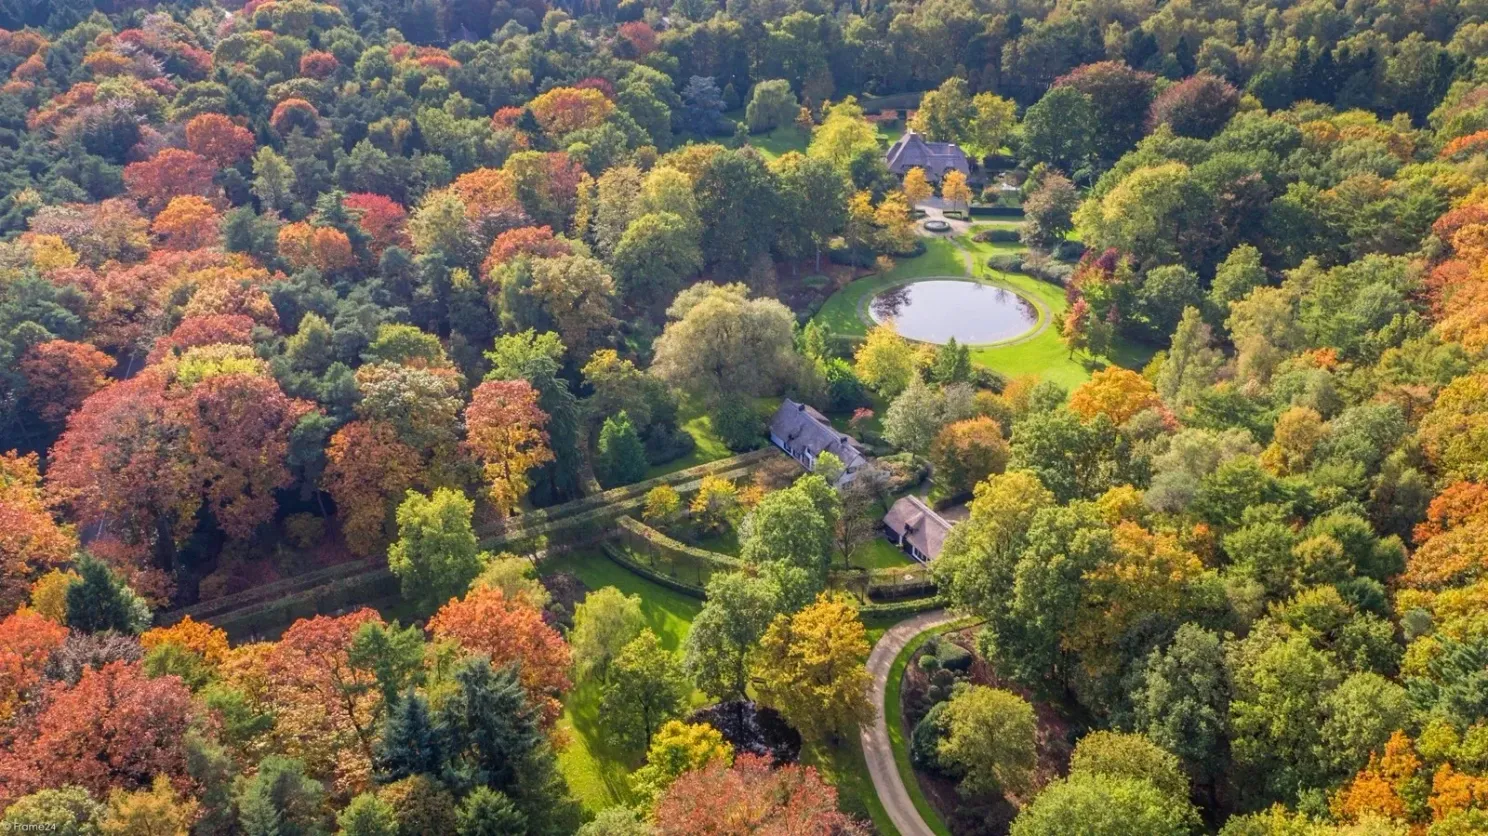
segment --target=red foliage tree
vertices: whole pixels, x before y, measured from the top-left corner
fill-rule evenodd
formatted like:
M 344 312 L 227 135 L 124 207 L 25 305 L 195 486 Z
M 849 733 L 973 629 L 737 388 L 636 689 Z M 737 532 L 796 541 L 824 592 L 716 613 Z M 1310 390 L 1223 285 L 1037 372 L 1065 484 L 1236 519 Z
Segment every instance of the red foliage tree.
M 319 113 L 311 103 L 299 98 L 289 98 L 279 103 L 274 109 L 270 118 L 270 126 L 282 136 L 286 136 L 297 128 L 312 136 L 317 132 L 319 121 Z
M 340 66 L 338 61 L 333 54 L 323 51 L 309 51 L 302 56 L 299 65 L 299 71 L 301 75 L 319 79 L 325 79 L 333 75 Z
M 699 833 L 714 836 L 790 836 L 794 834 L 846 834 L 862 832 L 849 817 L 837 810 L 837 790 L 822 780 L 814 768 L 791 765 L 772 768 L 768 759 L 752 754 L 742 754 L 728 767 L 718 760 L 701 769 L 686 773 L 674 782 L 658 803 L 655 816 L 660 836 L 694 836 Z
M 33 408 L 44 421 L 59 427 L 65 423 L 67 416 L 79 407 L 86 398 L 108 385 L 107 373 L 116 365 L 114 359 L 91 345 L 63 340 L 52 340 L 32 346 L 21 359 L 20 370 L 27 383 L 27 397 Z
M 374 255 L 380 256 L 389 246 L 407 247 L 409 243 L 406 231 L 407 212 L 402 205 L 385 196 L 371 193 L 352 193 L 343 198 L 343 207 L 356 217 L 358 226 L 370 239 L 369 247 Z
M 1151 106 L 1149 122 L 1153 128 L 1165 124 L 1180 136 L 1208 139 L 1217 133 L 1237 110 L 1240 99 L 1239 91 L 1225 80 L 1205 72 L 1201 72 L 1169 87 L 1156 97 Z
M 635 60 L 643 57 L 654 51 L 658 45 L 658 38 L 654 29 L 648 24 L 643 21 L 632 21 L 620 25 L 617 30 L 617 34 L 623 47 L 620 51 L 622 57 L 631 60 Z
M 0 621 L 0 727 L 7 725 L 15 711 L 30 692 L 42 683 L 44 667 L 52 652 L 62 645 L 68 634 L 67 629 L 28 609 L 11 614 Z
M 225 533 L 238 540 L 250 536 L 257 526 L 271 519 L 277 506 L 274 491 L 289 486 L 292 477 L 286 464 L 290 433 L 296 423 L 310 408 L 309 404 L 288 398 L 271 377 L 239 373 L 211 376 L 193 386 L 183 398 L 178 411 L 188 431 L 202 495 Z
M 169 356 L 176 356 L 193 347 L 224 344 L 233 345 L 251 345 L 254 321 L 251 317 L 241 314 L 208 314 L 184 318 L 169 335 L 156 341 L 148 357 L 148 362 L 153 364 Z
M 190 790 L 184 730 L 191 727 L 196 715 L 189 689 L 175 675 L 149 679 L 136 664 L 115 661 L 98 669 L 88 668 L 74 687 L 55 683 L 46 694 L 46 706 L 34 723 L 26 725 L 8 757 L 0 758 L 0 808 L 21 795 L 43 787 L 81 786 L 101 798 L 114 789 L 130 791 L 148 787 L 156 776 L 165 776 L 182 791 Z
M 250 156 L 256 147 L 253 133 L 232 121 L 229 117 L 216 113 L 204 113 L 194 117 L 186 123 L 185 131 L 187 146 L 189 150 L 223 167 L 232 165 Z
M 571 663 L 569 647 L 560 635 L 543 621 L 542 613 L 524 601 L 507 598 L 498 587 L 477 586 L 462 599 L 451 601 L 441 608 L 429 622 L 429 629 L 438 639 L 454 639 L 467 651 L 489 656 L 494 667 L 501 667 L 515 662 L 520 663 L 520 678 L 533 704 L 541 708 L 545 724 L 551 724 L 561 713 L 560 695 L 570 687 L 568 672 Z
M 295 622 L 268 653 L 262 665 L 266 691 L 275 709 L 277 734 L 288 741 L 291 754 L 304 760 L 314 775 L 332 779 L 342 789 L 355 789 L 365 784 L 369 775 L 377 721 L 381 708 L 381 692 L 371 671 L 351 665 L 350 650 L 357 631 L 366 623 L 382 623 L 376 611 L 364 608 L 340 617 L 319 616 Z
M 162 374 L 148 368 L 141 374 L 102 389 L 85 400 L 52 450 L 47 475 L 48 489 L 71 506 L 82 524 L 105 523 L 110 531 L 143 556 L 158 542 L 171 543 L 190 529 L 200 498 L 188 430 L 180 422 L 167 395 Z M 163 552 L 161 568 L 169 568 L 168 549 Z
M 572 254 L 572 246 L 566 241 L 555 237 L 550 226 L 524 226 L 501 233 L 492 243 L 482 268 L 482 274 L 486 276 L 499 267 L 521 256 L 529 256 L 547 258 Z
M 219 190 L 213 181 L 218 169 L 212 161 L 195 152 L 172 148 L 166 148 L 147 160 L 129 164 L 124 168 L 123 176 L 128 193 L 137 200 L 152 214 L 160 211 L 174 197 L 182 195 L 195 195 L 207 198 L 217 197 Z

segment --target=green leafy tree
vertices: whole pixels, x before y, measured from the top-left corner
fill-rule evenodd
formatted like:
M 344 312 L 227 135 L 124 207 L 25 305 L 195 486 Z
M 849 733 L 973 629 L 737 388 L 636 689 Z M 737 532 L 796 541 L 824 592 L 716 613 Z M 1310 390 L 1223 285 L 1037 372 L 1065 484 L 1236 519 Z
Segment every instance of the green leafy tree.
M 474 505 L 461 491 L 441 487 L 428 496 L 410 490 L 396 512 L 400 538 L 390 547 L 388 554 L 389 569 L 400 578 L 403 597 L 430 609 L 464 593 L 479 574 L 488 556 L 481 552 L 471 523 Z
M 751 133 L 761 133 L 770 131 L 778 127 L 791 124 L 797 115 L 800 106 L 789 82 L 783 79 L 771 79 L 757 82 L 752 92 L 745 114 L 745 122 Z
M 324 790 L 320 783 L 307 776 L 300 761 L 277 755 L 270 755 L 261 762 L 252 777 L 241 778 L 236 795 L 240 827 L 245 836 L 311 836 L 324 833 L 323 820 Z
M 743 699 L 749 682 L 748 656 L 778 611 L 779 590 L 766 579 L 737 573 L 714 574 L 708 582 L 705 603 L 684 640 L 683 666 L 701 691 L 719 700 Z
M 41 790 L 14 800 L 0 818 L 0 829 L 17 833 L 31 832 L 53 834 L 60 836 L 96 836 L 101 833 L 99 826 L 106 813 L 106 807 L 93 799 L 86 789 L 75 786 Z
M 457 836 L 522 836 L 528 832 L 526 815 L 503 793 L 487 787 L 477 787 L 463 800 L 457 814 Z
M 1095 108 L 1090 97 L 1072 87 L 1054 87 L 1025 113 L 1021 130 L 1022 157 L 1026 164 L 1045 163 L 1078 179 L 1093 161 L 1097 128 Z
M 111 631 L 127 634 L 139 634 L 149 626 L 152 616 L 146 603 L 102 562 L 86 554 L 78 563 L 76 569 L 80 579 L 68 586 L 66 594 L 67 623 L 71 629 L 86 633 Z
M 1177 758 L 1141 734 L 1128 734 L 1104 731 L 1097 731 L 1087 735 L 1078 741 L 1071 760 L 1070 775 L 1100 775 L 1118 778 L 1132 778 L 1149 782 L 1171 797 L 1186 798 L 1189 791 L 1188 780 L 1182 771 Z
M 352 799 L 348 805 L 337 815 L 337 824 L 341 836 L 398 836 L 398 824 L 394 810 L 386 801 L 371 793 L 362 793 Z
M 644 446 L 627 413 L 623 411 L 605 420 L 598 439 L 596 468 L 601 482 L 605 487 L 614 487 L 633 483 L 645 478 L 648 467 Z
M 1044 789 L 1016 818 L 1010 831 L 1013 836 L 1054 836 L 1076 832 L 1098 836 L 1189 836 L 1200 831 L 1200 822 L 1195 811 L 1185 798 L 1168 795 L 1146 780 L 1098 774 L 1083 774 L 1054 782 Z
M 1141 685 L 1133 696 L 1135 723 L 1154 742 L 1183 759 L 1191 774 L 1211 780 L 1221 772 L 1230 697 L 1223 649 L 1219 637 L 1195 624 L 1180 626 L 1167 648 L 1153 650 L 1146 660 Z
M 832 524 L 827 520 L 807 493 L 794 487 L 768 493 L 747 517 L 741 542 L 741 558 L 757 566 L 772 562 L 782 562 L 806 570 L 819 585 L 824 587 L 831 556 Z
M 998 793 L 1021 793 L 1031 786 L 1036 759 L 1036 726 L 1032 705 L 1011 692 L 974 684 L 951 698 L 943 714 L 944 735 L 939 745 L 938 753 L 943 762 L 955 766 L 963 775 L 959 789 L 967 795 Z
M 674 654 L 662 647 L 655 633 L 647 629 L 624 646 L 614 660 L 602 689 L 601 710 L 612 736 L 623 744 L 640 749 L 649 749 L 653 736 L 663 723 L 679 717 L 686 706 L 692 688 Z
M 622 649 L 642 633 L 646 625 L 639 596 L 626 596 L 613 586 L 607 586 L 590 592 L 574 610 L 573 625 L 569 638 L 577 678 L 583 679 L 594 676 L 606 681 L 612 663 Z

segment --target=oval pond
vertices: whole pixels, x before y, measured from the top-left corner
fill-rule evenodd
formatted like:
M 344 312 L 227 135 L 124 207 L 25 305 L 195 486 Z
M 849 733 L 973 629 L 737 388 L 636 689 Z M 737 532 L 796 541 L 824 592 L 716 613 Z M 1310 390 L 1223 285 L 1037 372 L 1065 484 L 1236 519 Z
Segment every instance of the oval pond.
M 1007 340 L 1027 331 L 1037 323 L 1037 311 L 1032 303 L 1010 290 L 966 280 L 932 279 L 890 288 L 873 297 L 869 305 L 869 312 L 875 322 L 893 324 L 900 335 L 913 340 L 941 344 L 954 337 L 961 344 L 984 344 Z

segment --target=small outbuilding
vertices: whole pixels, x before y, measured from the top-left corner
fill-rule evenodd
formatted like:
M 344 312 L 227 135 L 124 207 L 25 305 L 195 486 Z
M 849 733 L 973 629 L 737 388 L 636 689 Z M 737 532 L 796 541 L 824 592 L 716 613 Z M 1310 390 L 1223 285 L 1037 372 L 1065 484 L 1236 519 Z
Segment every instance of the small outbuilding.
M 917 496 L 908 495 L 893 503 L 883 520 L 887 538 L 920 563 L 928 562 L 938 556 L 953 525 Z
M 836 484 L 845 484 L 868 462 L 867 457 L 857 440 L 834 429 L 826 416 L 808 405 L 785 399 L 770 421 L 769 430 L 770 440 L 808 470 L 814 472 L 817 456 L 829 451 L 840 459 L 844 467 L 844 472 Z
M 890 172 L 901 178 L 913 168 L 922 168 L 929 182 L 939 182 L 948 172 L 953 170 L 969 176 L 971 172 L 970 163 L 964 151 L 956 143 L 926 141 L 921 133 L 911 130 L 901 136 L 886 152 L 886 164 Z

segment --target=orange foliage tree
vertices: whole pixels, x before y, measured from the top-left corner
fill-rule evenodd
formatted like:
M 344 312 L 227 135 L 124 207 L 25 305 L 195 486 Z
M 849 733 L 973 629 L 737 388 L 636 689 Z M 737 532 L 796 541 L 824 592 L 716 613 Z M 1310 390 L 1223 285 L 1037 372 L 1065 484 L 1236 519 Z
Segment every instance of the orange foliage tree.
M 42 491 L 37 455 L 22 456 L 13 451 L 0 456 L 0 612 L 8 612 L 25 600 L 32 582 L 50 570 L 67 562 L 77 547 L 77 535 L 71 526 L 59 525 L 52 515 Z
M 318 129 L 319 114 L 315 107 L 306 100 L 298 98 L 288 98 L 276 105 L 270 117 L 270 126 L 282 136 L 286 136 L 296 129 L 300 129 L 307 135 L 314 136 Z
M 0 619 L 0 727 L 7 725 L 24 698 L 43 682 L 43 669 L 52 652 L 62 645 L 68 634 L 68 630 L 33 611 L 24 609 Z
M 142 203 L 147 211 L 153 213 L 161 211 L 173 196 L 194 195 L 204 197 L 215 197 L 219 191 L 213 181 L 218 169 L 216 164 L 196 152 L 172 148 L 166 148 L 147 160 L 129 164 L 124 168 L 123 177 L 129 195 Z
M 325 485 L 336 503 L 343 536 L 350 550 L 363 555 L 371 554 L 384 539 L 393 504 L 413 485 L 421 472 L 422 462 L 418 452 L 400 441 L 394 428 L 383 421 L 352 421 L 332 435 L 327 451 L 328 464 Z
M 533 705 L 541 710 L 545 725 L 551 725 L 561 713 L 559 698 L 570 686 L 568 671 L 571 663 L 569 646 L 557 632 L 545 623 L 539 610 L 522 600 L 506 598 L 500 588 L 477 585 L 464 598 L 450 601 L 435 614 L 427 626 L 437 639 L 457 641 L 465 651 L 486 655 L 497 669 L 516 662 L 520 664 L 520 678 Z
M 475 389 L 465 415 L 468 447 L 482 462 L 491 503 L 502 516 L 509 515 L 530 488 L 528 473 L 539 465 L 555 459 L 544 427 L 550 417 L 538 407 L 538 393 L 526 380 L 486 381 Z
M 187 146 L 189 150 L 223 167 L 232 165 L 252 154 L 255 147 L 254 136 L 249 130 L 235 123 L 229 117 L 216 113 L 204 113 L 194 117 L 186 123 L 185 132 Z
M 197 195 L 181 195 L 170 199 L 169 203 L 156 217 L 151 226 L 151 232 L 162 238 L 167 249 L 189 250 L 212 246 L 217 243 L 219 236 L 220 215 L 211 202 Z
M 191 348 L 212 345 L 252 345 L 255 322 L 251 317 L 241 314 L 209 314 L 184 317 L 170 334 L 156 341 L 147 359 L 148 363 L 155 363 L 167 357 L 177 356 Z
M 815 769 L 792 764 L 775 767 L 768 758 L 744 753 L 731 766 L 716 760 L 702 769 L 685 773 L 672 784 L 657 804 L 654 817 L 660 836 L 687 836 L 700 833 L 736 834 L 854 833 L 852 820 L 837 809 L 837 790 L 821 779 Z
M 376 726 L 382 707 L 382 695 L 372 672 L 351 664 L 350 651 L 356 632 L 366 623 L 382 623 L 376 611 L 364 608 L 340 617 L 319 616 L 295 622 L 263 657 L 264 690 L 274 708 L 276 736 L 290 755 L 303 760 L 311 774 L 331 781 L 341 794 L 353 795 L 369 783 Z
M 551 228 L 547 226 L 536 227 L 524 226 L 502 232 L 492 243 L 482 268 L 482 274 L 488 277 L 492 271 L 522 256 L 545 257 L 557 257 L 572 254 L 572 247 L 567 241 L 554 236 Z
M 87 397 L 103 388 L 108 382 L 106 375 L 116 365 L 114 359 L 91 345 L 63 340 L 51 340 L 33 345 L 21 358 L 20 370 L 27 383 L 27 397 L 33 408 L 42 419 L 53 426 L 61 426 L 69 415 L 78 408 Z

